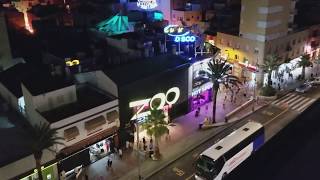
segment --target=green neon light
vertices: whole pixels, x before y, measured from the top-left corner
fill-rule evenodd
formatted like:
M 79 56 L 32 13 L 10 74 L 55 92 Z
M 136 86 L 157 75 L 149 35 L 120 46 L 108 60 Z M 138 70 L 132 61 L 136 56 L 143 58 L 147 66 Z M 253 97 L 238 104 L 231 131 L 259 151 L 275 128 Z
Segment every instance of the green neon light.
M 44 174 L 46 175 L 51 172 L 52 173 L 53 173 L 53 169 L 49 169 L 49 168 L 53 168 L 53 166 L 54 166 L 58 163 L 55 163 L 50 165 L 46 167 L 43 167 L 42 165 L 41 169 L 43 176 Z M 27 176 L 20 179 L 21 180 L 26 180 L 30 177 L 36 175 L 37 171 L 37 169 L 34 169 L 34 172 L 31 174 Z M 43 179 L 46 179 L 46 177 L 43 177 Z M 53 174 L 53 178 L 54 180 L 54 176 Z M 48 173 L 43 173 L 46 172 Z
M 100 32 L 104 32 L 105 33 L 109 36 L 114 35 L 121 34 L 125 33 L 129 31 L 129 24 L 128 17 L 126 16 L 120 15 L 118 14 L 106 20 L 99 23 L 96 27 Z

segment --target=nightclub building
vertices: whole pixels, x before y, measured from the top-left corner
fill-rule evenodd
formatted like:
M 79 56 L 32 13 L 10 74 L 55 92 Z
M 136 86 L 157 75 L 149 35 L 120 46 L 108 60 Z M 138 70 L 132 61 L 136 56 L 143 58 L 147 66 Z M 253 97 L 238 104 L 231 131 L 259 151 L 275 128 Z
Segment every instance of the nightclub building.
M 121 143 L 128 141 L 133 142 L 134 138 L 133 134 L 134 130 L 134 123 L 138 116 L 138 121 L 142 123 L 150 106 L 155 99 L 160 99 L 161 103 L 163 103 L 163 108 L 168 117 L 168 121 L 180 115 L 187 113 L 189 109 L 188 102 L 188 87 L 189 62 L 181 57 L 174 55 L 161 55 L 138 62 L 110 70 L 105 70 L 106 75 L 117 84 L 119 100 L 120 130 L 120 139 Z

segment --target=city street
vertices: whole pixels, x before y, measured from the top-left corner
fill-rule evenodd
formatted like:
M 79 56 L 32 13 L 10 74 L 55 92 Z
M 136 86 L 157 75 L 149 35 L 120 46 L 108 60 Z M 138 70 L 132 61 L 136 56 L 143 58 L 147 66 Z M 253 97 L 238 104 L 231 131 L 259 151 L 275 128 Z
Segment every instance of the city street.
M 308 106 L 299 106 L 301 111 L 293 109 L 302 102 L 310 106 L 320 94 L 316 92 L 318 88 L 315 88 L 306 95 L 303 95 L 294 93 L 290 93 L 272 103 L 268 106 L 261 109 L 247 117 L 241 121 L 254 120 L 260 122 L 265 126 L 265 134 L 267 142 L 271 137 L 276 136 L 274 141 L 274 139 L 267 143 L 266 147 L 262 148 L 261 152 L 263 153 L 266 150 L 262 150 L 264 149 L 273 148 L 273 142 L 275 142 L 280 135 L 276 135 L 280 130 L 289 129 L 285 127 L 291 122 L 296 119 L 300 112 L 304 110 Z M 222 137 L 215 137 L 195 149 L 167 167 L 163 169 L 150 178 L 159 180 L 166 179 L 194 179 L 194 172 L 193 164 L 195 160 L 200 153 L 220 139 Z M 239 177 L 245 177 L 247 179 L 249 171 L 246 164 L 246 162 L 240 166 L 245 170 L 238 170 L 236 171 L 238 175 L 233 175 L 229 178 L 235 179 L 239 179 Z M 303 124 L 305 120 L 299 117 L 293 124 L 300 123 L 298 124 Z M 251 167 L 260 167 L 256 164 L 264 164 L 263 161 L 260 161 Z M 273 158 L 273 152 L 265 155 L 267 157 Z M 246 171 L 246 175 L 241 175 L 242 171 Z M 257 177 L 252 179 L 260 179 L 258 177 L 259 173 L 256 173 Z M 274 158 L 276 161 L 280 157 Z M 249 159 L 254 159 L 254 156 Z M 297 136 L 300 133 L 296 133 Z M 268 161 L 265 158 L 264 161 Z M 286 179 L 291 179 L 289 178 L 283 178 Z
M 320 150 L 320 127 L 319 118 L 316 118 L 318 114 L 320 106 L 320 102 L 316 102 L 310 109 L 305 112 L 286 128 L 269 141 L 257 154 L 249 159 L 229 176 L 228 180 L 237 180 L 241 179 L 252 180 L 299 180 L 306 179 L 310 180 L 317 179 L 320 158 L 319 154 Z

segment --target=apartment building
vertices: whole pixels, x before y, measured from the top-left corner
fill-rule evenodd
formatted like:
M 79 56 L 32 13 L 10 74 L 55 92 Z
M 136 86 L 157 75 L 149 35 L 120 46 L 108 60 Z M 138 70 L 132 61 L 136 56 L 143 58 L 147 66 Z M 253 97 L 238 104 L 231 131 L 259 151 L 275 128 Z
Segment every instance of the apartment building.
M 222 55 L 234 64 L 233 73 L 239 77 L 249 79 L 257 78 L 258 83 L 263 82 L 263 72 L 261 71 L 255 72 L 258 70 L 257 65 L 262 64 L 266 56 L 270 54 L 275 54 L 281 58 L 281 62 L 287 62 L 306 53 L 310 53 L 308 49 L 310 45 L 310 29 L 296 29 L 297 26 L 294 23 L 294 17 L 297 12 L 295 8 L 296 0 L 262 0 L 258 1 L 242 0 L 241 15 L 239 34 L 233 34 L 217 33 L 216 44 L 221 50 Z

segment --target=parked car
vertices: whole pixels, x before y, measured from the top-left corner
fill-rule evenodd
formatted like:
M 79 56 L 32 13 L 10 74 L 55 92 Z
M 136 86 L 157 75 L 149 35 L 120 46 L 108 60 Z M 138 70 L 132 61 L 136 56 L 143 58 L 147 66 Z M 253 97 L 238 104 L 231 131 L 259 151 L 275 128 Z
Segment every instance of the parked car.
M 310 90 L 312 86 L 311 83 L 305 83 L 301 85 L 294 90 L 297 92 L 304 93 Z
M 320 77 L 316 77 L 312 79 L 309 83 L 312 85 L 320 85 Z

